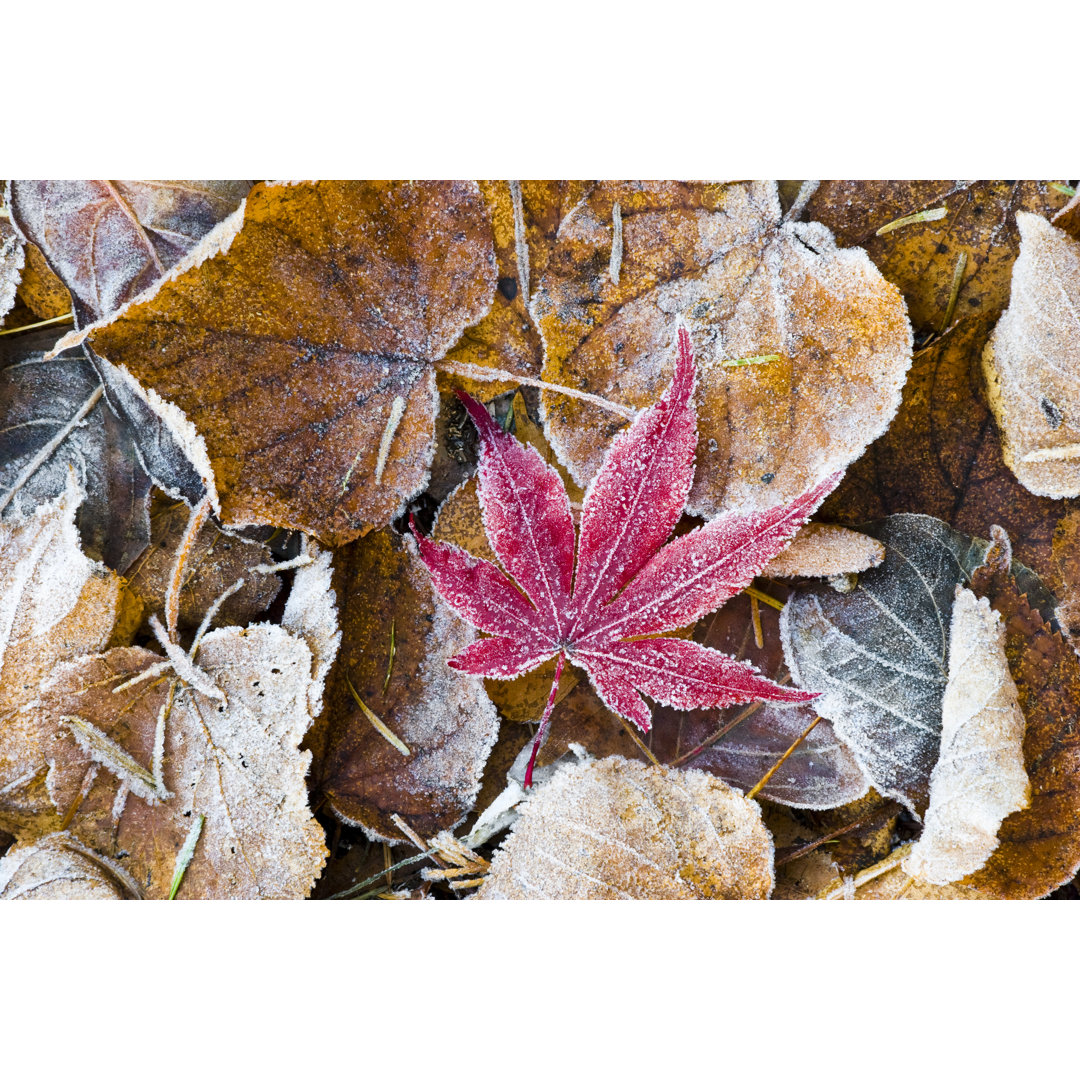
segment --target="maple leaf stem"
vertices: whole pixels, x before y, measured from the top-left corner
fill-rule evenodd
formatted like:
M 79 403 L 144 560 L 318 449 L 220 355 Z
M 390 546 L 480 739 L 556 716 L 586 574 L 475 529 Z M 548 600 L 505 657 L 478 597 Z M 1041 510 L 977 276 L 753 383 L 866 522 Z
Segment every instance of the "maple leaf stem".
M 790 756 L 823 718 L 817 715 L 814 720 L 798 737 L 784 753 L 746 795 L 748 799 L 754 798 L 766 785 Z
M 659 761 L 633 728 L 631 722 L 620 716 L 619 718 L 629 736 L 650 763 L 656 766 L 661 766 Z
M 565 660 L 565 655 L 560 652 L 558 658 L 554 677 L 550 694 L 540 721 L 540 727 L 534 740 L 532 749 L 525 775 L 524 788 L 529 789 L 532 785 L 533 770 L 540 749 L 546 740 L 549 727 L 550 718 L 552 713 Z

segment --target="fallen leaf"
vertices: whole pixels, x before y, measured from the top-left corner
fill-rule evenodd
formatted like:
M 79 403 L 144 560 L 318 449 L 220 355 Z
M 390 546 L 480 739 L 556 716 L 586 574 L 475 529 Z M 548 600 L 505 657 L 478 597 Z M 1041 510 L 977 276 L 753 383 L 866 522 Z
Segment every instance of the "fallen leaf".
M 1005 626 L 986 598 L 978 600 L 970 590 L 957 585 L 950 630 L 948 681 L 942 704 L 941 749 L 930 779 L 930 792 L 924 830 L 902 867 L 910 876 L 937 885 L 951 884 L 981 868 L 998 845 L 997 833 L 1005 816 L 1029 805 L 1030 787 L 1023 760 L 1024 717 L 1005 654 Z
M 186 255 L 207 232 L 237 209 L 251 185 L 246 181 L 16 181 L 10 181 L 9 203 L 12 220 L 29 242 L 37 246 L 59 279 L 67 285 L 81 327 L 112 313 L 158 279 Z
M 626 407 L 652 404 L 670 377 L 676 314 L 686 319 L 699 360 L 697 461 L 687 511 L 707 518 L 725 510 L 751 512 L 782 506 L 852 461 L 885 429 L 895 412 L 911 357 L 911 334 L 901 298 L 859 250 L 838 251 L 822 226 L 782 223 L 775 184 L 599 183 L 563 226 L 531 309 L 545 342 L 544 380 L 587 390 Z M 548 392 L 543 397 L 545 428 L 557 455 L 582 487 L 596 474 L 607 446 L 624 421 L 592 404 Z M 622 255 L 618 285 L 612 280 L 609 263 L 615 205 L 621 207 Z
M 438 598 L 414 556 L 413 542 L 384 529 L 339 550 L 335 556 L 334 588 L 339 598 L 342 638 L 340 658 L 330 677 L 323 714 L 311 744 L 316 751 L 315 788 L 338 819 L 362 827 L 370 837 L 398 844 L 405 839 L 392 817 L 400 814 L 418 834 L 429 836 L 458 824 L 476 800 L 483 768 L 498 733 L 498 717 L 479 679 L 463 677 L 448 669 L 445 660 L 476 637 Z M 356 698 L 408 752 L 401 751 L 371 720 Z
M 483 899 L 766 899 L 773 887 L 773 844 L 758 807 L 715 778 L 697 771 L 677 771 L 614 757 L 563 767 L 523 804 L 513 830 L 492 859 L 492 867 L 477 895 Z
M 55 332 L 42 330 L 0 341 L 3 367 L 0 371 L 0 510 L 5 520 L 32 513 L 35 508 L 63 493 L 71 469 L 87 495 L 78 510 L 77 521 L 85 554 L 122 573 L 146 547 L 151 529 L 147 509 L 150 481 L 141 466 L 129 429 L 116 417 L 102 398 L 98 377 L 89 362 L 80 354 L 66 354 L 46 362 L 42 356 L 55 339 Z
M 886 279 L 900 288 L 919 341 L 944 330 L 959 262 L 964 259 L 959 291 L 952 305 L 955 313 L 995 319 L 1008 302 L 1010 272 L 1020 246 L 1016 220 L 1020 210 L 1047 216 L 1063 206 L 1068 198 L 1041 181 L 823 181 L 804 207 L 803 217 L 821 222 L 833 231 L 840 246 L 862 246 Z M 947 211 L 943 218 L 916 222 L 878 236 L 878 230 L 892 222 L 941 207 Z
M 1014 263 L 1010 304 L 991 336 L 983 357 L 988 389 L 988 399 L 1002 432 L 1004 460 L 1023 485 L 1033 493 L 1058 498 L 1080 495 L 1080 398 L 1075 383 L 1075 372 L 1080 360 L 1080 243 L 1034 214 L 1019 214 L 1017 220 L 1021 236 L 1020 255 Z
M 57 319 L 72 312 L 71 295 L 59 278 L 53 273 L 44 257 L 33 243 L 25 246 L 26 261 L 18 290 L 18 298 L 41 320 Z
M 26 518 L 0 522 L 0 827 L 27 841 L 60 827 L 44 785 L 46 767 L 45 746 L 37 727 L 28 717 L 24 708 L 37 697 L 40 683 L 59 663 L 105 647 L 113 630 L 118 608 L 119 578 L 81 552 L 74 519 L 82 494 L 70 479 L 61 494 Z
M 1076 702 L 1080 700 L 1080 659 L 1065 639 L 1054 631 L 1020 591 L 1014 577 L 1005 570 L 1009 564 L 1009 540 L 1001 530 L 992 530 L 994 542 L 983 564 L 972 576 L 971 588 L 977 596 L 987 596 L 1006 626 L 1005 650 L 1027 724 L 1023 748 L 1026 769 L 1031 785 L 1031 806 L 1007 817 L 998 833 L 999 845 L 983 868 L 963 881 L 992 896 L 1010 899 L 1041 898 L 1072 879 L 1080 867 L 1080 731 L 1077 726 Z
M 878 565 L 883 561 L 885 553 L 884 545 L 873 537 L 838 526 L 815 523 L 809 523 L 801 529 L 789 546 L 772 560 L 762 572 L 765 576 L 774 577 L 829 576 L 859 572 Z
M 605 705 L 648 732 L 652 716 L 639 693 L 678 709 L 718 707 L 746 700 L 806 701 L 809 695 L 777 686 L 747 665 L 690 641 L 658 635 L 690 624 L 745 588 L 766 562 L 783 548 L 840 478 L 835 474 L 786 506 L 747 515 L 726 514 L 662 547 L 678 523 L 692 478 L 696 419 L 691 401 L 695 370 L 687 332 L 681 330 L 674 379 L 657 404 L 644 412 L 612 445 L 585 498 L 575 556 L 575 529 L 566 492 L 556 471 L 544 463 L 539 453 L 500 429 L 480 403 L 462 394 L 480 436 L 479 492 L 486 535 L 506 572 L 451 545 L 433 543 L 413 528 L 422 558 L 440 595 L 465 621 L 494 636 L 475 642 L 449 662 L 457 671 L 510 680 L 558 655 L 553 685 L 534 746 L 534 757 L 545 736 L 565 658 L 586 671 Z
M 179 628 L 187 630 L 196 629 L 206 611 L 215 600 L 238 581 L 243 581 L 242 588 L 225 600 L 215 621 L 220 625 L 244 625 L 268 608 L 280 590 L 280 580 L 276 574 L 258 569 L 275 563 L 274 555 L 266 545 L 224 533 L 208 520 L 195 536 L 186 559 L 179 598 Z M 173 573 L 177 548 L 187 527 L 192 512 L 184 503 L 159 508 L 152 516 L 150 546 L 126 574 L 129 590 L 143 602 L 148 611 L 162 614 Z
M 855 752 L 876 788 L 922 814 L 929 795 L 929 776 L 938 756 L 941 726 L 941 703 L 947 680 L 948 634 L 956 584 L 964 583 L 985 549 L 936 519 L 921 515 L 896 515 L 864 530 L 886 544 L 885 562 L 859 575 L 855 590 L 841 594 L 825 584 L 814 584 L 791 595 L 780 622 L 784 653 L 796 684 L 822 692 L 813 707 L 832 722 L 837 733 Z
M 220 505 L 220 519 L 228 526 L 264 523 L 303 529 L 332 543 L 344 543 L 392 520 L 426 483 L 432 455 L 436 396 L 434 365 L 467 327 L 486 314 L 495 285 L 490 223 L 476 186 L 463 183 L 322 183 L 255 187 L 246 201 L 242 228 L 229 240 L 221 239 L 216 253 L 178 268 L 149 294 L 90 337 L 94 350 L 146 386 L 142 397 L 184 446 Z
M 200 671 L 224 697 L 218 700 L 160 671 L 162 657 L 139 647 L 120 648 L 62 666 L 45 683 L 36 712 L 38 723 L 58 731 L 50 746 L 49 792 L 75 837 L 119 862 L 142 884 L 148 898 L 167 898 L 179 855 L 199 814 L 206 817 L 177 895 L 182 898 L 305 898 L 327 857 L 321 828 L 311 815 L 305 782 L 311 755 L 297 748 L 312 721 L 309 707 L 314 658 L 305 642 L 276 625 L 214 629 L 203 638 L 195 658 Z M 153 669 L 159 673 L 134 684 L 130 680 Z M 148 792 L 145 776 L 157 782 Z
M 18 288 L 25 262 L 24 246 L 8 222 L 0 217 L 0 326 L 4 318 L 14 305 Z
M 33 844 L 14 846 L 0 861 L 0 900 L 109 900 L 142 899 L 142 891 L 132 877 L 115 862 L 88 849 L 68 833 L 53 833 Z
M 479 185 L 492 220 L 497 279 L 497 287 L 491 310 L 474 326 L 466 329 L 460 340 L 447 354 L 447 361 L 495 368 L 520 376 L 538 379 L 543 361 L 543 346 L 529 311 L 530 294 L 545 268 L 561 222 L 593 185 L 585 181 L 498 181 L 480 181 Z M 514 382 L 490 382 L 458 377 L 454 382 L 473 393 L 489 397 L 512 387 Z
M 839 884 L 834 884 L 814 898 L 832 900 L 985 900 L 991 898 L 977 890 L 963 884 L 937 885 L 909 876 L 902 864 L 910 855 L 914 845 L 906 844 L 898 847 L 878 863 L 855 875 L 844 878 Z

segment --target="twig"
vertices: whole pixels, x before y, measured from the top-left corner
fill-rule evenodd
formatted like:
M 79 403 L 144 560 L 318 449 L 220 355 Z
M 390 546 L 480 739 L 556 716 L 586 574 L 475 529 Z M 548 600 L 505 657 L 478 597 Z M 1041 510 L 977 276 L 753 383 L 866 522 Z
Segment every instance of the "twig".
M 811 724 L 807 727 L 750 791 L 746 793 L 746 799 L 752 799 L 761 791 L 795 750 L 800 745 L 823 718 L 818 715 Z
M 751 599 L 755 599 L 768 605 L 777 610 L 782 610 L 786 604 L 753 587 L 747 587 L 744 591 Z
M 192 509 L 189 520 L 178 546 L 166 596 L 165 613 L 169 640 L 173 642 L 177 641 L 177 629 L 179 606 L 179 595 L 185 566 L 195 539 L 210 513 L 210 500 L 207 496 Z
M 909 853 L 914 845 L 909 843 L 897 848 L 882 860 L 858 874 L 852 879 L 855 890 L 888 872 L 898 866 Z M 816 899 L 823 900 L 831 900 L 843 895 L 844 887 L 842 883 L 824 890 L 817 895 Z
M 660 766 L 660 762 L 639 736 L 632 726 L 631 722 L 620 716 L 619 718 L 625 729 L 633 741 L 640 750 L 653 765 Z
M 764 648 L 764 640 L 760 612 L 760 602 L 757 596 L 751 594 L 751 616 L 755 642 L 756 647 L 760 650 Z
M 37 322 L 4 330 L 0 330 L 0 336 L 11 336 L 28 332 L 45 327 L 55 325 L 59 325 L 73 322 L 74 317 L 72 313 Z

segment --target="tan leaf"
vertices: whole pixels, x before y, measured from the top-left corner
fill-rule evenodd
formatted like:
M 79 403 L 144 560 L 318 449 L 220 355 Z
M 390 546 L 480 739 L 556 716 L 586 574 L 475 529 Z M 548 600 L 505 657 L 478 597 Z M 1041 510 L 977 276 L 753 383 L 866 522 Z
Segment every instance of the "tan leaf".
M 460 341 L 447 353 L 447 361 L 496 368 L 521 376 L 538 378 L 543 361 L 542 343 L 529 311 L 530 296 L 545 268 L 561 222 L 593 185 L 585 181 L 515 181 L 497 180 L 478 183 L 492 220 L 498 284 L 491 310 L 479 323 L 465 331 Z M 486 399 L 512 387 L 513 383 L 480 381 L 457 376 L 454 383 Z
M 1004 459 L 1023 485 L 1036 494 L 1059 498 L 1080 495 L 1080 397 L 1075 376 L 1080 362 L 1080 243 L 1034 214 L 1020 214 L 1016 216 L 1021 236 L 1020 255 L 1014 264 L 1010 305 L 996 326 L 983 355 L 989 403 L 1002 430 Z
M 225 534 L 208 520 L 196 535 L 185 563 L 181 586 L 178 626 L 189 631 L 197 628 L 207 608 L 226 590 L 242 579 L 243 587 L 225 601 L 216 620 L 220 624 L 246 624 L 271 604 L 281 587 L 278 575 L 258 570 L 276 562 L 271 550 L 263 544 Z M 161 506 L 151 516 L 151 539 L 147 549 L 126 574 L 130 591 L 140 598 L 150 612 L 163 613 L 179 543 L 187 527 L 191 512 L 184 503 Z
M 206 817 L 179 895 L 188 898 L 305 898 L 326 859 L 322 829 L 310 814 L 305 779 L 311 755 L 297 749 L 312 720 L 309 708 L 314 659 L 306 643 L 280 627 L 265 624 L 247 628 L 227 627 L 206 634 L 195 658 L 202 673 L 224 693 L 224 701 L 211 698 L 162 671 L 133 685 L 130 679 L 160 665 L 162 657 L 141 648 L 122 648 L 62 666 L 46 684 L 38 714 L 60 720 L 65 731 L 51 746 L 48 785 L 55 803 L 70 821 L 70 831 L 90 847 L 122 861 L 151 899 L 168 896 L 178 856 L 199 813 Z M 140 798 L 124 755 L 159 780 L 158 792 Z M 97 731 L 97 739 L 79 738 L 75 719 Z
M 74 516 L 83 496 L 70 478 L 65 491 L 54 501 L 41 505 L 30 518 L 0 522 L 0 826 L 24 841 L 54 830 L 59 823 L 44 787 L 46 759 L 40 731 L 23 709 L 37 696 L 41 682 L 60 663 L 105 647 L 112 633 L 118 610 L 119 579 L 102 565 L 90 561 L 81 551 Z
M 45 258 L 34 244 L 26 246 L 26 262 L 18 291 L 19 298 L 41 320 L 55 319 L 70 313 L 72 309 L 71 294 L 50 268 Z
M 881 564 L 885 555 L 885 545 L 873 537 L 838 526 L 821 524 L 811 522 L 799 530 L 791 544 L 768 564 L 763 573 L 767 577 L 829 576 L 847 573 L 856 573 Z
M 1023 760 L 1024 717 L 1005 653 L 1005 626 L 986 598 L 979 601 L 970 590 L 957 585 L 950 632 L 949 674 L 942 707 L 941 749 L 930 779 L 930 793 L 924 831 L 902 867 L 908 875 L 936 885 L 950 884 L 981 868 L 998 845 L 997 832 L 1006 816 L 1029 805 L 1030 787 Z
M 512 832 L 492 859 L 492 869 L 477 895 L 482 899 L 767 899 L 773 884 L 773 844 L 756 803 L 747 800 L 721 781 L 697 770 L 677 771 L 615 757 L 563 767 L 525 802 Z
M 0 218 L 0 325 L 14 304 L 18 288 L 25 264 L 25 253 L 23 244 L 6 219 Z
M 788 502 L 830 472 L 843 468 L 884 431 L 900 403 L 900 392 L 911 358 L 911 333 L 901 297 L 859 249 L 838 250 L 822 225 L 781 223 L 775 184 L 604 183 L 599 184 L 563 225 L 532 308 L 545 342 L 545 380 L 586 390 L 625 406 L 644 407 L 654 402 L 670 377 L 678 315 L 686 320 L 698 359 L 698 443 L 695 482 L 686 509 L 707 518 L 727 509 L 750 511 Z M 545 428 L 556 453 L 583 487 L 592 477 L 611 438 L 625 422 L 594 405 L 546 391 L 544 396 Z M 611 278 L 609 262 L 615 204 L 621 207 L 622 258 L 618 284 Z
M 67 832 L 53 833 L 34 844 L 16 845 L 0 861 L 0 900 L 108 900 L 143 899 L 142 891 L 132 877 L 115 862 L 88 849 Z
M 397 844 L 405 839 L 392 817 L 400 814 L 419 835 L 429 836 L 459 823 L 476 800 L 484 764 L 497 737 L 498 717 L 479 680 L 451 670 L 445 661 L 475 639 L 475 632 L 437 599 L 411 538 L 404 539 L 387 529 L 366 536 L 335 553 L 334 585 L 341 611 L 342 651 L 328 682 L 324 711 L 310 743 L 316 753 L 315 786 L 337 818 L 360 826 L 372 837 Z
M 41 250 L 55 274 L 69 287 L 81 326 L 108 315 L 142 291 L 183 258 L 214 225 L 229 216 L 242 201 L 251 184 L 246 181 L 11 181 L 10 202 L 12 218 L 26 237 Z
M 247 198 L 242 227 L 217 253 L 175 272 L 90 338 L 96 351 L 140 381 L 145 399 L 215 484 L 225 525 L 264 523 L 303 530 L 339 544 L 391 521 L 426 483 L 431 462 L 437 397 L 434 366 L 465 329 L 489 309 L 495 281 L 490 223 L 476 185 L 461 183 L 324 182 L 283 186 L 258 185 Z

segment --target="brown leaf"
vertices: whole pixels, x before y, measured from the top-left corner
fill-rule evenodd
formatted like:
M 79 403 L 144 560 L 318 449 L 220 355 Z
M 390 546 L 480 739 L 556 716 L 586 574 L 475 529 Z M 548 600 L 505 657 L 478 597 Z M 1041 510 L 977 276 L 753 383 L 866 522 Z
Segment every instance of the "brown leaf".
M 930 794 L 924 830 L 902 867 L 911 876 L 936 885 L 950 884 L 981 868 L 998 844 L 997 831 L 1006 815 L 1028 806 L 1030 790 L 1022 752 L 1025 723 L 1005 654 L 1005 626 L 984 597 L 980 602 L 970 590 L 957 586 L 950 631 L 949 674 L 942 706 L 941 750 L 930 780 Z
M 960 290 L 953 305 L 955 316 L 995 318 L 1008 303 L 1010 272 L 1020 246 L 1015 217 L 1019 210 L 1046 215 L 1063 206 L 1068 198 L 1041 181 L 934 181 L 822 181 L 804 209 L 803 218 L 822 222 L 833 231 L 840 246 L 861 245 L 886 278 L 901 289 L 919 342 L 944 329 L 958 264 L 963 255 Z M 912 222 L 877 237 L 877 230 L 912 214 L 944 208 L 947 215 L 938 220 Z
M 69 833 L 62 832 L 52 834 L 33 844 L 15 846 L 0 861 L 0 900 L 110 900 L 143 899 L 142 891 L 132 877 L 115 862 L 88 849 Z
M 757 806 L 715 778 L 694 770 L 680 772 L 614 757 L 563 767 L 525 802 L 511 833 L 492 859 L 492 869 L 477 894 L 482 899 L 765 899 L 773 887 L 773 845 Z
M 297 749 L 312 720 L 309 706 L 314 660 L 306 643 L 280 627 L 266 624 L 247 628 L 230 627 L 212 631 L 203 639 L 195 660 L 201 670 L 225 695 L 218 701 L 162 672 L 132 685 L 130 679 L 160 664 L 161 656 L 140 648 L 119 648 L 63 666 L 45 684 L 37 722 L 57 728 L 50 750 L 49 792 L 69 822 L 71 832 L 94 849 L 122 862 L 152 898 L 168 897 L 178 855 L 199 815 L 206 817 L 179 895 L 190 898 L 306 898 L 326 858 L 322 829 L 311 816 L 304 779 L 311 755 Z
M 802 528 L 788 547 L 770 562 L 763 572 L 768 577 L 828 576 L 859 572 L 881 564 L 885 555 L 884 545 L 875 538 L 841 527 L 810 522 Z
M 10 181 L 11 217 L 26 238 L 40 249 L 53 271 L 69 288 L 79 322 L 83 326 L 117 310 L 181 260 L 213 226 L 234 212 L 251 186 L 248 181 Z
M 1020 214 L 1017 220 L 1021 235 L 1020 255 L 1014 264 L 1010 305 L 994 330 L 983 356 L 989 401 L 1002 432 L 1004 459 L 1023 485 L 1036 494 L 1059 498 L 1080 495 L 1080 397 L 1076 385 L 1076 370 L 1080 360 L 1080 243 L 1034 214 Z
M 695 481 L 686 509 L 707 518 L 727 509 L 750 511 L 789 502 L 830 472 L 842 469 L 886 428 L 897 407 L 911 355 L 911 334 L 901 298 L 859 250 L 835 250 L 830 234 L 819 225 L 783 224 L 773 183 L 716 185 L 675 183 L 643 184 L 600 183 L 564 224 L 532 307 L 545 341 L 545 380 L 589 391 L 619 404 L 640 407 L 653 403 L 670 377 L 677 314 L 685 317 L 698 359 L 698 443 Z M 582 486 L 591 479 L 612 436 L 625 422 L 593 405 L 548 392 L 544 394 L 545 429 L 558 456 Z M 615 205 L 621 207 L 622 257 L 616 285 L 610 263 Z
M 467 326 L 478 321 L 490 306 L 495 280 L 490 224 L 476 185 L 460 183 L 322 183 L 255 187 L 247 200 L 242 229 L 219 252 L 176 274 L 91 338 L 96 351 L 144 383 L 148 401 L 184 445 L 208 482 L 215 482 L 221 520 L 228 525 L 263 523 L 302 529 L 339 544 L 391 521 L 426 483 L 432 455 L 436 396 L 434 366 Z
M 1080 659 L 1061 635 L 1052 631 L 1020 592 L 1009 572 L 1009 543 L 1001 529 L 993 530 L 994 543 L 983 566 L 972 577 L 971 588 L 977 596 L 987 596 L 1007 627 L 1005 650 L 1025 717 L 1024 762 L 1031 785 L 1031 806 L 1007 817 L 998 833 L 999 845 L 983 869 L 963 881 L 994 897 L 1015 899 L 1043 897 L 1072 878 L 1080 867 L 1080 730 L 1077 725 L 1077 703 L 1080 699 Z
M 823 504 L 820 517 L 852 527 L 893 514 L 909 512 L 931 515 L 970 535 L 985 535 L 991 524 L 1000 524 L 1016 539 L 1014 556 L 1055 585 L 1049 552 L 1054 531 L 1068 504 L 1035 496 L 1022 486 L 1004 463 L 997 428 L 982 396 L 981 354 L 992 325 L 986 320 L 964 319 L 933 345 L 916 354 L 904 392 L 902 405 L 889 430 L 853 463 L 839 489 Z
M 256 568 L 276 562 L 267 545 L 225 534 L 208 520 L 196 535 L 185 563 L 181 587 L 178 625 L 181 629 L 196 630 L 209 605 L 242 578 L 243 587 L 224 602 L 216 620 L 219 625 L 245 625 L 270 605 L 280 590 L 280 580 L 276 574 L 263 572 Z M 160 507 L 151 517 L 151 542 L 144 555 L 133 564 L 127 574 L 129 590 L 142 600 L 149 612 L 163 613 L 174 566 L 177 548 L 187 527 L 191 512 L 184 503 Z
M 530 290 L 535 287 L 547 263 L 561 222 L 593 185 L 585 181 L 498 181 L 480 181 L 479 185 L 492 220 L 498 284 L 491 310 L 480 322 L 465 331 L 460 341 L 447 353 L 447 361 L 496 368 L 530 378 L 539 378 L 543 359 L 543 347 L 529 311 Z M 514 385 L 506 382 L 492 383 L 457 377 L 456 384 L 487 399 Z M 520 217 L 515 213 L 514 185 L 520 199 Z
M 74 520 L 82 495 L 71 481 L 61 495 L 24 520 L 0 522 L 0 827 L 27 841 L 60 827 L 45 789 L 46 749 L 38 726 L 28 716 L 24 708 L 37 697 L 40 683 L 58 664 L 104 647 L 110 638 L 117 615 L 119 579 L 101 565 L 92 562 L 81 552 Z
M 41 320 L 55 319 L 70 313 L 72 309 L 71 295 L 59 278 L 53 273 L 44 257 L 35 245 L 26 245 L 26 263 L 19 286 L 18 295 L 23 302 Z
M 311 744 L 316 750 L 316 787 L 334 814 L 347 823 L 361 825 L 370 836 L 397 844 L 405 839 L 392 819 L 396 813 L 423 837 L 457 825 L 476 800 L 483 766 L 498 734 L 498 717 L 479 680 L 450 670 L 445 661 L 474 639 L 476 634 L 437 599 L 412 541 L 382 529 L 337 552 L 333 585 L 341 608 L 342 643 L 340 657 L 330 677 L 323 714 Z M 390 741 L 356 701 L 357 697 L 408 753 Z

